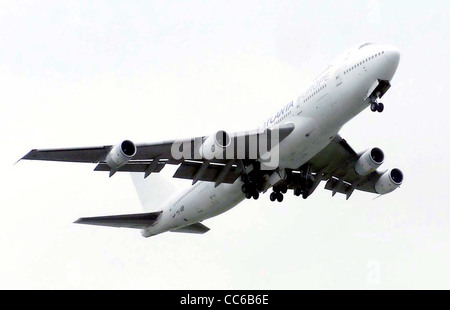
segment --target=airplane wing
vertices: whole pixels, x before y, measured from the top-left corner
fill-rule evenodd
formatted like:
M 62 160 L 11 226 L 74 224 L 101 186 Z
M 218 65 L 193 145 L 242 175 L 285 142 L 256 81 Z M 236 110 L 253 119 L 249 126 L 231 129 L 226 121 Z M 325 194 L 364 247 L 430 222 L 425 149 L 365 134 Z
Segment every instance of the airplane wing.
M 152 173 L 160 172 L 166 164 L 180 165 L 174 176 L 178 178 L 191 179 L 195 182 L 199 180 L 216 182 L 216 186 L 221 183 L 233 183 L 239 176 L 242 169 L 237 160 L 229 159 L 204 159 L 199 153 L 199 149 L 209 136 L 204 136 L 181 140 L 173 140 L 147 144 L 134 144 L 126 139 L 121 145 L 108 145 L 95 147 L 53 149 L 33 149 L 21 159 L 28 160 L 36 160 L 87 163 L 96 163 L 95 171 L 109 171 L 111 177 L 114 173 L 123 171 L 134 172 L 142 172 L 146 177 Z M 246 153 L 238 159 L 243 159 L 244 164 L 250 162 L 248 151 L 250 142 L 261 137 L 268 140 L 267 145 L 270 146 L 270 139 L 276 128 L 280 143 L 294 130 L 294 124 L 288 123 L 275 128 L 235 133 L 228 135 L 238 146 L 241 140 L 245 145 Z M 129 150 L 134 149 L 127 155 L 127 150 L 122 150 L 122 154 L 115 149 L 124 145 Z M 237 147 L 232 158 L 237 158 Z M 180 153 L 187 156 L 179 157 Z
M 313 191 L 322 180 L 326 181 L 325 189 L 332 191 L 333 196 L 337 193 L 345 194 L 347 199 L 351 196 L 355 189 L 367 192 L 376 193 L 375 186 L 376 183 L 384 173 L 376 170 L 364 176 L 359 175 L 355 169 L 356 163 L 364 152 L 356 153 L 349 145 L 346 140 L 337 135 L 330 143 L 327 147 L 313 157 L 306 165 L 310 165 L 311 169 L 310 171 L 315 174 L 315 181 L 312 189 Z

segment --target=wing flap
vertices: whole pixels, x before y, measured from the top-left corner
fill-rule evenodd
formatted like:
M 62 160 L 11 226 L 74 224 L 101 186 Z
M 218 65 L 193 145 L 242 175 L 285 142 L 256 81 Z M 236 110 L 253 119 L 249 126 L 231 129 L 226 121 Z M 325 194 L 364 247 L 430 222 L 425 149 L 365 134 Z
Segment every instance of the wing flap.
M 162 211 L 157 211 L 159 212 L 155 212 L 136 214 L 117 215 L 109 216 L 92 217 L 80 218 L 73 223 L 82 224 L 114 227 L 121 228 L 128 228 L 143 229 L 148 227 L 154 224 L 162 213 Z
M 338 193 L 345 194 L 350 191 L 351 187 L 352 187 L 351 184 L 348 183 L 342 180 L 341 180 L 334 178 L 330 178 L 327 182 L 325 186 L 325 189 L 332 191 L 334 195 L 334 193 Z
M 119 172 L 145 172 L 149 166 L 150 166 L 151 162 L 147 163 L 135 162 L 130 162 L 116 170 Z M 111 168 L 105 163 L 100 163 L 95 167 L 94 171 L 111 171 Z M 152 173 L 158 173 L 164 168 L 165 164 L 160 162 L 160 164 L 159 162 L 153 170 L 152 168 Z

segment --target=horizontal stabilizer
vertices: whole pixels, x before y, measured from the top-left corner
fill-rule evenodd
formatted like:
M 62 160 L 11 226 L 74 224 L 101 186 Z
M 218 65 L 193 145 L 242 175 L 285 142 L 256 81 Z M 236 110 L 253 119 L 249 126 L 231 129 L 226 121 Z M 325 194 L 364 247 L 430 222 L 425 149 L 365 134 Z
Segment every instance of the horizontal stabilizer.
M 174 230 L 172 230 L 172 232 L 189 233 L 199 234 L 203 234 L 209 231 L 210 229 L 204 225 L 200 223 L 197 223 L 190 225 Z
M 124 227 L 129 228 L 144 229 L 154 224 L 162 213 L 162 211 L 157 211 L 159 212 L 155 212 L 136 214 L 119 215 L 109 216 L 91 217 L 85 218 L 81 218 L 73 223 L 82 224 L 104 226 L 116 227 L 120 228 Z

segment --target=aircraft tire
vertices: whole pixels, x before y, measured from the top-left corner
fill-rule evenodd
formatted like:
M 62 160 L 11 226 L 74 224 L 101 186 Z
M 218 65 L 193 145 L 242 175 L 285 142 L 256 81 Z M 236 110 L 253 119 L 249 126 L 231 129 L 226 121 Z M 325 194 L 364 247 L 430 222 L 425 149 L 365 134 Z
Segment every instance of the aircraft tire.
M 374 103 L 371 103 L 371 107 L 370 107 L 372 112 L 376 112 L 378 109 L 378 104 L 376 102 L 372 102 Z
M 383 112 L 384 108 L 384 104 L 382 103 L 378 103 L 377 111 L 380 113 Z
M 284 197 L 285 196 L 281 193 L 278 193 L 276 198 L 278 202 L 282 202 Z

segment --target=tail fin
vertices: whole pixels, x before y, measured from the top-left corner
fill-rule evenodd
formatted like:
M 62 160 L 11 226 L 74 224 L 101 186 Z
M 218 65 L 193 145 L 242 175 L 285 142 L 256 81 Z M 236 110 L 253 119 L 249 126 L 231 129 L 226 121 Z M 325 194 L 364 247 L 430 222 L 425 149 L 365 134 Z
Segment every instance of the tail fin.
M 144 210 L 148 212 L 160 210 L 161 205 L 169 198 L 175 193 L 178 188 L 173 182 L 165 176 L 159 173 L 154 175 L 153 174 L 147 178 L 144 178 L 142 173 L 130 173 L 132 179 L 143 208 Z

